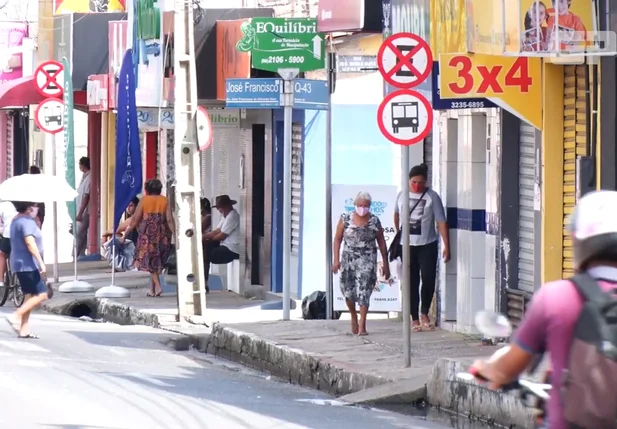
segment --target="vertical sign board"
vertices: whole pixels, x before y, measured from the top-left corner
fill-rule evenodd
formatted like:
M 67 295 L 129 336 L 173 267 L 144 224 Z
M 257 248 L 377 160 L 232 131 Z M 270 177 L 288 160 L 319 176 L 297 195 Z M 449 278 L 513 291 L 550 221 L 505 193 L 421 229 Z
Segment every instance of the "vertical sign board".
M 73 95 L 72 74 L 70 68 L 69 61 L 63 57 L 62 62 L 64 69 L 64 80 L 63 84 L 64 88 L 63 101 L 63 116 L 64 126 L 63 131 L 65 155 L 64 160 L 65 178 L 71 187 L 76 188 L 75 167 L 74 127 L 74 104 Z M 71 219 L 74 231 L 76 231 L 76 219 L 77 209 L 75 200 L 67 202 L 68 213 Z
M 415 34 L 409 33 L 398 33 L 387 38 L 383 43 L 378 53 L 378 68 L 385 81 L 399 89 L 386 96 L 378 108 L 377 120 L 381 132 L 387 139 L 396 144 L 408 146 L 421 142 L 427 137 L 431 130 L 433 122 L 433 111 L 429 100 L 419 92 L 409 89 L 419 85 L 429 77 L 433 66 L 433 57 L 427 42 Z

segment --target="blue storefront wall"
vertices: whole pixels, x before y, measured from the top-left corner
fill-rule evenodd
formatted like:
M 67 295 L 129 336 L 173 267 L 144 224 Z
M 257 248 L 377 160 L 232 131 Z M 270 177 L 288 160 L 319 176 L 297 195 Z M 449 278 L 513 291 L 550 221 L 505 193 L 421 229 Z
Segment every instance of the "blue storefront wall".
M 284 203 L 283 199 L 284 191 L 283 187 L 285 175 L 292 174 L 288 171 L 286 171 L 284 163 L 284 113 L 282 109 L 273 110 L 273 131 L 274 141 L 272 158 L 273 156 L 273 208 L 272 231 L 272 253 L 271 258 L 272 262 L 271 266 L 272 292 L 279 293 L 283 292 L 282 273 L 283 251 L 283 223 Z M 305 135 L 305 110 L 293 110 L 292 121 L 303 125 L 302 135 Z M 297 280 L 292 279 L 292 282 L 297 283 L 300 290 L 301 284 L 300 280 L 301 275 L 299 272 Z M 302 247 L 300 247 L 300 253 L 299 258 L 301 261 L 302 253 Z M 303 214 L 301 210 L 300 218 L 301 226 Z M 304 138 L 303 145 L 305 144 L 306 138 Z
M 399 167 L 394 165 L 395 151 L 392 144 L 381 135 L 376 122 L 377 105 L 333 105 L 332 136 L 332 184 L 398 185 L 394 178 L 393 169 Z M 325 291 L 326 271 L 325 248 L 332 243 L 326 243 L 325 218 L 325 160 L 326 112 L 306 111 L 306 133 L 304 143 L 304 175 L 303 214 L 301 235 L 300 296 L 304 297 L 317 290 Z

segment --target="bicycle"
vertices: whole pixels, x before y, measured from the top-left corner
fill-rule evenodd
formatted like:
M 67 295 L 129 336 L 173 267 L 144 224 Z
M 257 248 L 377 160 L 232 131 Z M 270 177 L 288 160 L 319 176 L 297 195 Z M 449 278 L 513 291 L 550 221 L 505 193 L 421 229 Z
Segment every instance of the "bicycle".
M 7 257 L 7 268 L 5 272 L 4 279 L 4 285 L 0 287 L 0 307 L 4 306 L 8 299 L 11 298 L 15 307 L 18 308 L 23 304 L 25 298 L 20 286 L 19 281 L 16 274 L 11 269 L 9 261 Z

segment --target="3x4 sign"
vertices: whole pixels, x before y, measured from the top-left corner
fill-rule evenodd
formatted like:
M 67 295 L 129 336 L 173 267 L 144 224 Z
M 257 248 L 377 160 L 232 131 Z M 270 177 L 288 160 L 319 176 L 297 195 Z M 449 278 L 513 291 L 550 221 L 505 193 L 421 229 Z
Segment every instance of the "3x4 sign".
M 261 18 L 257 17 L 243 23 L 241 27 L 243 36 L 236 46 L 237 50 L 243 52 L 250 52 L 252 57 L 252 68 L 275 72 L 283 68 L 294 68 L 304 72 L 323 69 L 325 65 L 325 46 L 324 39 L 317 31 L 317 20 L 313 18 Z

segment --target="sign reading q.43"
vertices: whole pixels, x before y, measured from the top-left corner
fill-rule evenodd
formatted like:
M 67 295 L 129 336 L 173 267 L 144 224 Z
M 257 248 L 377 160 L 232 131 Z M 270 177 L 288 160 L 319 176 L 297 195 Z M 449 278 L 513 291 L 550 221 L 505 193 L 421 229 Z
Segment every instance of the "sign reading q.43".
M 496 56 L 481 54 L 442 54 L 439 58 L 440 68 L 439 85 L 441 99 L 447 99 L 476 98 L 483 97 L 488 99 L 538 128 L 542 127 L 541 60 L 537 58 Z

